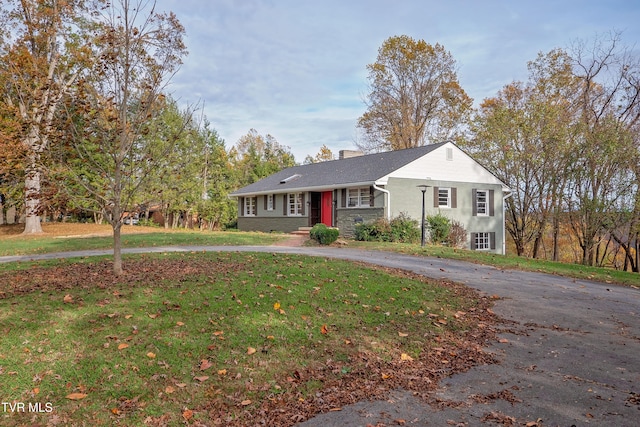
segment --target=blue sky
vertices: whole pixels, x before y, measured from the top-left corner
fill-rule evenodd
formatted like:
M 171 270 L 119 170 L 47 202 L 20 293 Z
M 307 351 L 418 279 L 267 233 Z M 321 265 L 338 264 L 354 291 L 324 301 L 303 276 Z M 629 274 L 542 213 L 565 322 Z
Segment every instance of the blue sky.
M 555 48 L 567 48 L 578 39 L 592 41 L 595 36 L 614 31 L 622 32 L 623 44 L 640 49 L 640 3 L 636 0 L 579 1 L 571 0 L 208 0 L 157 0 L 158 10 L 174 11 L 185 28 L 189 54 L 168 89 L 182 106 L 200 102 L 208 119 L 230 148 L 253 127 L 262 135 L 270 134 L 281 144 L 289 147 L 299 163 L 308 155 L 315 155 L 324 144 L 337 154 L 340 149 L 355 149 L 357 120 L 365 110 L 364 99 L 367 93 L 367 64 L 375 62 L 378 50 L 384 41 L 391 36 L 404 35 L 443 45 L 457 62 L 459 82 L 477 106 L 483 99 L 494 96 L 506 84 L 527 78 L 527 62 Z

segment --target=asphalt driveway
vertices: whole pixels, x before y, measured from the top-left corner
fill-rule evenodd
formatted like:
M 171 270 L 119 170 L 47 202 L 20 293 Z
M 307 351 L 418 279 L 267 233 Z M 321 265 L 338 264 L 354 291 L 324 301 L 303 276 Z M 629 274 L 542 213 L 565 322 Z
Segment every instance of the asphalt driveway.
M 320 415 L 298 425 L 303 427 L 416 425 L 423 426 L 528 425 L 533 426 L 640 426 L 640 290 L 628 287 L 564 278 L 545 274 L 496 269 L 492 267 L 436 258 L 424 258 L 384 252 L 350 249 L 310 247 L 166 247 L 159 248 L 123 250 L 124 253 L 179 251 L 251 251 L 293 253 L 366 262 L 410 271 L 434 278 L 444 278 L 466 284 L 488 295 L 500 297 L 492 311 L 508 321 L 501 328 L 500 341 L 488 348 L 499 360 L 499 364 L 479 366 L 465 373 L 454 375 L 442 381 L 430 405 L 409 393 L 397 389 L 387 401 L 361 402 L 338 411 Z M 0 262 L 108 254 L 109 250 L 22 257 L 0 257 Z

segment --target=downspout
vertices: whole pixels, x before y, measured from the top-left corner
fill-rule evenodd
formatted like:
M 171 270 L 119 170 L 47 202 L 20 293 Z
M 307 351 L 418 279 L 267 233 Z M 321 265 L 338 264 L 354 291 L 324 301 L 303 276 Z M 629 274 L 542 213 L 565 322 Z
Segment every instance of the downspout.
M 374 181 L 373 186 L 373 188 L 386 194 L 387 196 L 387 220 L 390 221 L 391 219 L 391 203 L 390 192 L 384 188 L 378 187 L 376 183 Z
M 502 255 L 506 255 L 506 217 L 506 200 L 510 197 L 512 197 L 512 191 L 509 191 L 507 195 L 503 197 L 503 206 L 502 227 L 502 235 L 503 239 L 502 248 Z

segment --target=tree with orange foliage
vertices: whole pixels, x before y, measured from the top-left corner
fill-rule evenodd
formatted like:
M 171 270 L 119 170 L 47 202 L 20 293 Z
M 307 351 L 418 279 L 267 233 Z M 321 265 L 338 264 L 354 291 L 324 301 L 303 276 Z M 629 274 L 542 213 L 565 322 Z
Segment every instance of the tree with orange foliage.
M 24 179 L 25 234 L 42 233 L 40 221 L 41 205 L 42 156 L 56 137 L 56 116 L 64 96 L 74 84 L 85 65 L 84 57 L 88 50 L 81 31 L 82 25 L 79 19 L 85 2 L 78 0 L 52 0 L 48 1 L 34 0 L 1 0 L 0 26 L 3 35 L 0 41 L 0 79 L 3 89 L 2 97 L 3 111 L 11 114 L 6 119 L 20 124 L 10 138 L 17 138 L 21 146 L 9 152 L 19 154 L 14 160 L 21 159 Z
M 362 139 L 355 144 L 364 151 L 382 151 L 404 149 L 455 138 L 471 112 L 472 101 L 459 84 L 452 55 L 440 44 L 431 45 L 422 40 L 415 40 L 405 35 L 388 38 L 379 50 L 376 62 L 367 66 L 371 90 L 366 100 L 367 110 L 358 120 L 358 127 L 362 133 Z

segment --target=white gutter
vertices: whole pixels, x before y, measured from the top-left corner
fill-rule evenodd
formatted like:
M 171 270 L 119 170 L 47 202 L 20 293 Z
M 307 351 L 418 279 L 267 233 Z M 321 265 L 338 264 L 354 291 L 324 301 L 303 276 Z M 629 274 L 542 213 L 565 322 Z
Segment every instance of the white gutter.
M 504 196 L 503 197 L 503 206 L 502 227 L 502 235 L 503 239 L 502 248 L 502 255 L 506 255 L 506 225 L 505 227 L 506 221 L 505 215 L 506 209 L 506 200 L 513 195 L 512 191 L 509 190 L 508 194 Z
M 297 187 L 285 188 L 281 188 L 275 187 L 271 189 L 252 192 L 233 193 L 229 194 L 229 198 L 236 197 L 255 196 L 271 194 L 279 194 L 297 192 L 320 192 L 353 187 L 360 187 L 371 186 L 371 181 L 367 181 L 365 182 L 357 182 L 345 184 L 326 186 L 328 185 L 318 186 Z
M 378 187 L 376 183 L 374 181 L 373 186 L 373 188 L 382 192 L 386 194 L 387 196 L 387 220 L 390 221 L 391 219 L 391 201 L 390 192 L 384 188 Z

